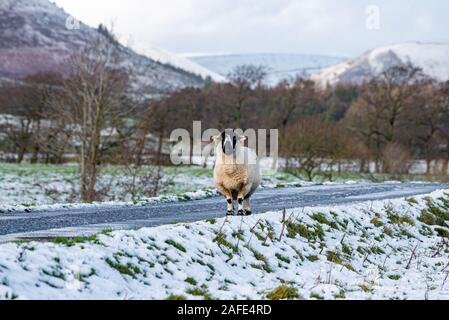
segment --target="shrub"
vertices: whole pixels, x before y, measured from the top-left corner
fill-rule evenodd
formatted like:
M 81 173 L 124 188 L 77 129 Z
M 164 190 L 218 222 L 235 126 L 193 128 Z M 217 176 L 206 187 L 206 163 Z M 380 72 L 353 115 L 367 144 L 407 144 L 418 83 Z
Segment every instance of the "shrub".
M 384 147 L 382 154 L 383 166 L 383 170 L 385 173 L 396 174 L 406 174 L 410 171 L 411 165 L 411 156 L 409 150 L 403 146 L 397 143 L 389 143 Z

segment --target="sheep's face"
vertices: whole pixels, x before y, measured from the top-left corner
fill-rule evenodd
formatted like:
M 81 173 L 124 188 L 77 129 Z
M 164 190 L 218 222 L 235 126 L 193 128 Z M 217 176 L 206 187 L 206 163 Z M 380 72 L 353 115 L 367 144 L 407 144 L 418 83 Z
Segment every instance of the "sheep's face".
M 228 129 L 224 131 L 219 135 L 214 137 L 213 139 L 216 144 L 217 147 L 220 147 L 221 151 L 226 155 L 231 155 L 235 154 L 237 149 L 239 146 L 246 138 L 238 135 L 232 129 Z
M 221 146 L 223 153 L 227 155 L 231 155 L 235 153 L 237 142 L 237 137 L 233 131 L 224 131 L 221 135 Z

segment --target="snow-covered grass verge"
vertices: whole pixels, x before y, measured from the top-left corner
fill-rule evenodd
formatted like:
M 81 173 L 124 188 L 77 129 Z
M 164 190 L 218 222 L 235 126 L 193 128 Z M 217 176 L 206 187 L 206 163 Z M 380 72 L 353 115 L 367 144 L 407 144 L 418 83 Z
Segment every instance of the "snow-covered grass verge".
M 186 224 L 170 225 L 133 231 L 105 231 L 98 235 L 85 238 L 59 239 L 49 242 L 11 243 L 0 245 L 0 298 L 59 299 L 449 299 L 449 191 L 437 191 L 425 196 L 342 206 L 301 208 L 249 217 L 233 217 Z

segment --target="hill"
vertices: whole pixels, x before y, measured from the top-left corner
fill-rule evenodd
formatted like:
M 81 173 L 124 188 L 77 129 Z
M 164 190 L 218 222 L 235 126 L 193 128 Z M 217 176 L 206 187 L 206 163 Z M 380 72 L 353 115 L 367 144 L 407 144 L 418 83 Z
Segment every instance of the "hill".
M 96 29 L 74 20 L 64 10 L 47 0 L 1 0 L 0 5 L 0 79 L 19 80 L 36 73 L 67 73 L 67 59 L 75 52 L 86 46 L 100 36 L 107 36 L 104 29 Z M 147 57 L 144 52 L 138 53 L 116 41 L 114 45 L 124 64 L 130 67 L 135 77 L 134 87 L 136 91 L 143 92 L 147 94 L 156 94 L 190 86 L 202 86 L 210 79 L 218 78 L 216 74 L 174 55 L 164 52 L 164 55 L 152 53 Z
M 346 83 L 359 84 L 369 80 L 377 76 L 389 68 L 409 64 L 421 68 L 424 74 L 438 81 L 445 81 L 449 80 L 449 43 L 425 43 L 413 42 L 409 43 L 397 44 L 379 48 L 370 51 L 357 58 L 324 69 L 317 73 L 312 75 L 312 79 L 322 86 L 329 84 L 334 85 L 338 83 Z
M 207 68 L 216 72 L 225 77 L 238 65 L 245 65 L 249 64 L 266 66 L 268 72 L 267 83 L 272 85 L 276 84 L 282 80 L 296 77 L 298 75 L 302 76 L 310 74 L 325 67 L 344 61 L 345 58 L 319 55 L 291 54 L 267 53 L 261 53 L 257 54 L 235 54 L 213 55 L 193 55 L 187 56 L 193 61 Z

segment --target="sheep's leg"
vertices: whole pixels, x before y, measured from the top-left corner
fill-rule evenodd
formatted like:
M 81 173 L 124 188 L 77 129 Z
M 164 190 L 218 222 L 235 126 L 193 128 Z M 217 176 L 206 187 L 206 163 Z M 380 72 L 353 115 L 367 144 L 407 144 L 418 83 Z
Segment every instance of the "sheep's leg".
M 238 215 L 245 215 L 245 211 L 243 205 L 244 200 L 242 196 L 241 198 L 240 195 L 237 200 L 238 202 Z
M 228 216 L 233 215 L 234 215 L 234 210 L 233 201 L 232 197 L 228 196 L 226 196 L 227 202 L 227 214 Z
M 246 215 L 246 211 L 244 207 L 244 203 L 246 195 L 248 195 L 249 192 L 251 188 L 251 186 L 247 186 L 247 187 L 238 193 L 237 202 L 238 200 L 238 215 Z
M 246 215 L 248 216 L 252 214 L 251 206 L 250 201 L 250 197 L 246 197 L 248 198 L 245 198 L 244 208 L 245 214 Z
M 220 185 L 218 185 L 217 188 L 220 193 L 223 194 L 227 201 L 227 215 L 234 215 L 234 208 L 233 204 L 232 193 L 227 190 L 227 189 Z

